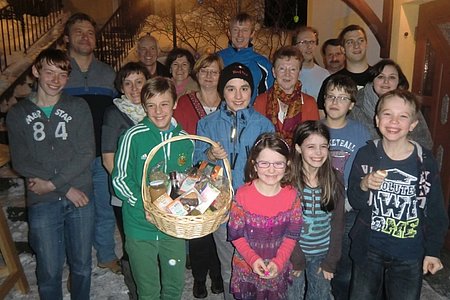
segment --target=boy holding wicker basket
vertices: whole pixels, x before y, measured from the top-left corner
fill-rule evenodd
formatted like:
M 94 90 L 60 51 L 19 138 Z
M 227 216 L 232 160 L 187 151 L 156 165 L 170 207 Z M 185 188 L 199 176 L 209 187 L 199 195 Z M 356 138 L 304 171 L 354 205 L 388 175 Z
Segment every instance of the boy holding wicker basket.
M 131 128 L 121 137 L 116 155 L 113 173 L 113 186 L 117 196 L 124 202 L 122 208 L 124 228 L 126 239 L 125 248 L 128 252 L 133 276 L 136 282 L 139 299 L 181 299 L 182 292 L 184 287 L 184 277 L 186 253 L 184 240 L 172 237 L 162 232 L 154 225 L 147 221 L 141 192 L 142 176 L 148 153 L 156 146 L 162 142 L 174 136 L 187 134 L 176 122 L 172 116 L 176 98 L 176 90 L 171 80 L 161 77 L 156 77 L 151 79 L 143 86 L 141 94 L 141 101 L 147 115 L 144 120 Z M 192 160 L 194 145 L 191 140 L 182 140 L 174 143 L 168 143 L 156 152 L 149 166 L 150 169 L 159 162 L 163 162 L 163 171 L 167 174 L 173 171 L 184 172 L 192 166 Z

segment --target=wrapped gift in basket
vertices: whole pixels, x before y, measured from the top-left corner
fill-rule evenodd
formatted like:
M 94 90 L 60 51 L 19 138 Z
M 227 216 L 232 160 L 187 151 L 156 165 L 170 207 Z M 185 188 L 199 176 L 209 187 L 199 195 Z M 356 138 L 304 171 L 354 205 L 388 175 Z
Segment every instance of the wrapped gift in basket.
M 160 148 L 167 144 L 186 139 L 197 140 L 214 145 L 219 145 L 210 139 L 205 137 L 194 135 L 186 135 L 173 137 L 159 144 L 150 151 L 145 161 L 143 174 L 141 191 L 147 218 L 152 223 L 160 230 L 167 234 L 178 238 L 189 239 L 198 238 L 214 232 L 219 226 L 227 220 L 233 194 L 230 167 L 228 159 L 223 160 L 223 168 L 203 161 L 196 173 L 184 174 L 179 183 L 180 193 L 175 199 L 171 185 L 164 184 L 168 179 L 179 180 L 172 174 L 162 174 L 167 180 L 151 180 L 152 175 L 156 177 L 156 174 L 149 174 L 149 166 L 154 156 Z M 225 169 L 226 177 L 222 175 Z

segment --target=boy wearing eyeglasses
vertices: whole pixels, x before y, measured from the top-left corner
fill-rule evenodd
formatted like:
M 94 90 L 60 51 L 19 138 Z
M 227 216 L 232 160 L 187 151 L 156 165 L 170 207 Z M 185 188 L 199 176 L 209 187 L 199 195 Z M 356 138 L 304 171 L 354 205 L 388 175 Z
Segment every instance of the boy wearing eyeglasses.
M 223 69 L 219 77 L 218 90 L 220 97 L 224 100 L 216 111 L 200 119 L 197 126 L 197 135 L 205 136 L 219 143 L 220 147 L 214 147 L 202 142 L 196 143 L 194 161 L 205 160 L 220 164 L 222 159 L 228 158 L 232 171 L 232 186 L 235 191 L 244 183 L 244 170 L 250 150 L 258 136 L 263 133 L 275 131 L 272 123 L 250 106 L 251 97 L 254 86 L 252 74 L 249 68 L 240 63 L 233 63 Z M 234 299 L 229 290 L 231 274 L 231 262 L 234 249 L 231 243 L 227 241 L 227 231 L 226 224 L 222 224 L 214 234 L 214 239 L 216 243 L 219 258 L 221 262 L 221 271 L 225 290 L 224 295 L 225 299 Z
M 347 118 L 348 113 L 353 107 L 356 101 L 357 86 L 350 77 L 343 75 L 335 75 L 326 83 L 326 92 L 324 98 L 324 106 L 327 117 L 322 121 L 329 128 L 330 134 L 330 151 L 332 158 L 332 166 L 344 174 L 344 181 L 346 189 L 352 164 L 358 149 L 365 145 L 367 140 L 372 138 L 367 128 L 360 122 Z M 348 299 L 349 288 L 351 273 L 352 263 L 349 257 L 350 243 L 348 234 L 355 221 L 356 213 L 353 211 L 346 197 L 345 202 L 345 230 L 342 245 L 342 254 L 341 259 L 337 266 L 336 273 L 332 281 L 332 289 L 335 299 Z

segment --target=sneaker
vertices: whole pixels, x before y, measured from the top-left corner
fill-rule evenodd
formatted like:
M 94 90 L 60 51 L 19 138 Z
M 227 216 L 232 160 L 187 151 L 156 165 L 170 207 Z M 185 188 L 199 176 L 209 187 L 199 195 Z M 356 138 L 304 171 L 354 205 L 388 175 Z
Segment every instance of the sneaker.
M 193 296 L 196 298 L 206 298 L 207 296 L 207 291 L 205 283 L 205 281 L 200 281 L 194 280 L 193 292 Z
M 120 261 L 117 259 L 106 263 L 98 263 L 97 267 L 98 266 L 100 268 L 106 268 L 110 270 L 112 272 L 116 274 L 121 274 L 122 272 Z

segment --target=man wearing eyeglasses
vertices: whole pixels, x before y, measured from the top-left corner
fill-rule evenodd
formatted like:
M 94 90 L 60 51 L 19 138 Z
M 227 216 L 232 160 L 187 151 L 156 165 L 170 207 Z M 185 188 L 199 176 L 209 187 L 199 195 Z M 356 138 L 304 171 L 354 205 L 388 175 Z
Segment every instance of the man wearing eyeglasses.
M 338 40 L 339 38 L 341 44 L 344 48 L 346 59 L 346 67 L 343 69 L 331 75 L 331 76 L 324 80 L 317 99 L 319 110 L 324 110 L 324 101 L 325 87 L 330 77 L 334 76 L 338 74 L 345 75 L 351 77 L 359 89 L 363 88 L 372 78 L 370 71 L 371 67 L 368 63 L 366 53 L 368 44 L 367 41 L 367 36 L 365 30 L 359 25 L 352 24 L 344 28 L 339 35 Z
M 314 54 L 318 44 L 318 31 L 312 27 L 302 26 L 297 29 L 294 40 L 294 44 L 301 52 L 303 56 L 303 61 L 299 79 L 302 85 L 302 92 L 314 97 L 316 102 L 322 82 L 331 74 L 326 70 L 318 65 L 315 60 Z

